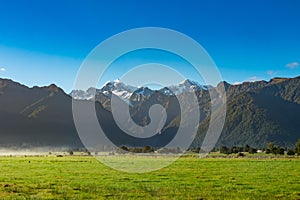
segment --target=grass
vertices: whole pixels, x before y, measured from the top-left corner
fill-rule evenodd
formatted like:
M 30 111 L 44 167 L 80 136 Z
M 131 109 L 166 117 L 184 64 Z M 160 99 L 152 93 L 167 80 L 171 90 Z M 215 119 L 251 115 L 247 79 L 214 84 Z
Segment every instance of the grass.
M 103 165 L 92 157 L 82 157 L 77 156 L 57 157 L 0 157 L 0 199 L 136 199 L 140 198 L 145 199 L 300 199 L 300 160 L 287 158 L 277 159 L 264 159 L 234 158 L 230 159 L 220 158 L 211 158 L 201 159 L 194 157 L 182 157 L 170 166 L 154 172 L 139 174 L 132 174 L 113 170 Z M 156 158 L 143 158 L 148 162 Z

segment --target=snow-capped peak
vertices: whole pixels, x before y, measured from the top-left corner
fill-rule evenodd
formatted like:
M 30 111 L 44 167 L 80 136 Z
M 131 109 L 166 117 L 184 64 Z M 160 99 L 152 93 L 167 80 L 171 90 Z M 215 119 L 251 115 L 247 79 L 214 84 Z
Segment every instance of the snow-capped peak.
M 201 87 L 201 85 L 195 81 L 189 80 L 190 79 L 185 79 L 185 80 L 179 83 L 178 86 L 182 86 L 189 87 L 194 86 Z
M 205 89 L 207 88 L 203 86 L 198 83 L 199 82 L 188 80 L 190 79 L 185 79 L 185 80 L 181 82 L 177 85 L 175 85 L 163 88 L 161 91 L 166 94 L 171 95 L 176 95 L 185 92 L 194 92 L 200 90 Z
M 124 99 L 124 100 L 128 100 L 130 99 L 132 95 L 141 97 L 141 96 L 146 97 L 151 96 L 155 91 L 150 89 L 147 87 L 135 87 L 127 85 L 126 85 L 118 79 L 113 81 L 108 81 L 103 85 L 101 89 L 91 88 L 85 91 L 81 90 L 74 90 L 69 94 L 75 99 L 82 99 L 89 100 L 99 93 L 101 93 L 109 97 L 113 94 L 118 96 Z M 186 79 L 177 85 L 166 87 L 165 87 L 159 90 L 158 91 L 165 95 L 177 95 L 184 92 L 194 92 L 200 90 L 207 90 L 207 86 L 203 86 L 196 82 L 197 81 L 192 81 L 188 79 Z
M 118 91 L 116 92 L 126 91 L 132 93 L 135 89 L 136 91 L 136 87 L 126 85 L 118 79 L 114 81 L 109 81 L 104 84 L 100 90 L 103 92 L 114 92 Z
M 89 88 L 87 91 L 79 90 L 72 90 L 70 94 L 70 97 L 71 95 L 73 99 L 80 100 L 90 100 L 94 98 L 95 93 L 91 93 L 89 90 Z
M 149 95 L 153 94 L 153 90 L 152 90 L 147 87 L 138 87 L 134 92 L 134 94 L 137 94 L 145 96 L 151 96 Z

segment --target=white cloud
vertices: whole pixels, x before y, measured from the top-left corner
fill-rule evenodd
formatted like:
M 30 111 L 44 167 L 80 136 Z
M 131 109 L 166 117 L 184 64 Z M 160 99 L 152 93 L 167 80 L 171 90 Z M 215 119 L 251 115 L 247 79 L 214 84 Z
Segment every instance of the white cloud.
M 3 72 L 7 70 L 4 68 L 0 68 L 0 72 L 1 70 Z
M 286 64 L 286 68 L 287 67 L 291 69 L 297 68 L 300 64 L 297 62 L 294 62 Z
M 246 79 L 243 81 L 237 81 L 232 84 L 234 85 L 238 85 L 242 84 L 246 82 L 254 82 L 263 80 L 263 78 L 260 78 L 256 76 L 251 76 L 253 77 L 250 77 Z
M 250 77 L 243 82 L 254 82 L 263 80 L 263 79 L 256 76 L 252 76 L 254 77 Z
M 233 85 L 238 85 L 242 84 L 242 82 L 234 82 Z
M 268 75 L 272 76 L 277 74 L 278 72 L 279 71 L 268 70 L 267 73 Z

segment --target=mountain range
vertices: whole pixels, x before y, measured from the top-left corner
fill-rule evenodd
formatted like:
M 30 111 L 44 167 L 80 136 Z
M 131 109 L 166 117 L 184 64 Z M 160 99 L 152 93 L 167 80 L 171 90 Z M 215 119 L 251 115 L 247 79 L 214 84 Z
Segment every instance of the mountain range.
M 79 90 L 73 90 L 70 94 L 66 94 L 63 90 L 54 84 L 44 87 L 34 87 L 30 88 L 8 79 L 0 79 L 0 118 L 1 122 L 0 135 L 0 146 L 5 147 L 41 147 L 45 146 L 66 147 L 83 147 L 75 127 L 72 114 L 72 99 L 83 104 L 95 104 L 98 120 L 107 137 L 117 145 L 140 146 L 150 145 L 160 147 L 165 145 L 173 138 L 177 131 L 181 120 L 181 114 L 177 97 L 182 98 L 184 92 L 194 92 L 198 99 L 200 110 L 200 116 L 198 132 L 192 144 L 193 148 L 201 145 L 208 127 L 209 122 L 212 117 L 218 117 L 218 114 L 212 116 L 210 111 L 211 101 L 214 101 L 214 97 L 209 95 L 209 91 L 213 86 L 204 86 L 190 80 L 185 80 L 177 85 L 167 87 L 157 90 L 152 90 L 147 87 L 135 87 L 127 85 L 118 80 L 107 82 L 101 89 L 91 88 L 85 91 Z M 216 146 L 242 146 L 247 144 L 254 147 L 261 148 L 265 147 L 268 142 L 273 142 L 279 146 L 292 147 L 300 137 L 300 77 L 294 78 L 274 78 L 269 81 L 247 82 L 237 85 L 233 85 L 223 82 L 226 91 L 227 103 L 227 113 L 224 128 Z M 148 138 L 135 138 L 123 132 L 117 125 L 113 118 L 111 108 L 111 98 L 113 94 L 129 107 L 131 119 L 142 127 L 150 123 L 149 110 L 152 105 L 159 104 L 165 108 L 167 113 L 166 123 L 160 133 Z M 218 90 L 220 84 L 213 89 Z
M 128 99 L 132 99 L 132 95 L 141 95 L 145 97 L 152 95 L 155 91 L 147 87 L 137 87 L 126 85 L 123 83 L 118 79 L 114 81 L 109 81 L 104 84 L 101 89 L 99 89 L 91 87 L 85 91 L 81 90 L 72 90 L 70 94 L 74 99 L 81 100 L 89 100 L 93 99 L 94 96 L 99 94 L 101 93 L 109 97 L 113 94 L 118 96 L 125 100 L 125 99 L 130 100 Z M 177 84 L 179 85 L 174 85 L 162 88 L 163 89 L 157 90 L 161 93 L 167 95 L 176 95 L 180 94 L 184 92 L 193 92 L 205 89 L 206 90 L 207 90 L 207 86 L 203 86 L 196 82 L 188 79 L 187 79 Z

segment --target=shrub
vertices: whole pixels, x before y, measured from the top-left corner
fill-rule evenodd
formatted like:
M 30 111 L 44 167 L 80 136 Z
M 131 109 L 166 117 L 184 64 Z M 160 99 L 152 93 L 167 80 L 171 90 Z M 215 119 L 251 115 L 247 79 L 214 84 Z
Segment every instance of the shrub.
M 249 149 L 249 153 L 252 154 L 253 154 L 257 153 L 257 149 L 250 147 Z
M 300 155 L 300 139 L 299 139 L 296 144 L 295 153 L 297 153 L 297 155 Z
M 129 152 L 129 148 L 123 145 L 124 146 L 120 146 L 117 150 L 117 153 L 124 154 L 124 153 L 128 153 Z
M 245 152 L 249 152 L 250 148 L 250 146 L 249 145 L 245 145 L 243 151 Z
M 222 146 L 220 149 L 220 153 L 229 154 L 229 150 L 226 146 Z
M 239 154 L 238 152 L 238 157 L 244 157 L 246 155 L 244 153 L 240 152 Z
M 295 155 L 295 151 L 291 149 L 290 148 L 287 152 L 287 155 L 291 156 Z
M 284 155 L 284 149 L 279 147 L 277 147 L 276 152 L 277 150 L 277 154 Z

